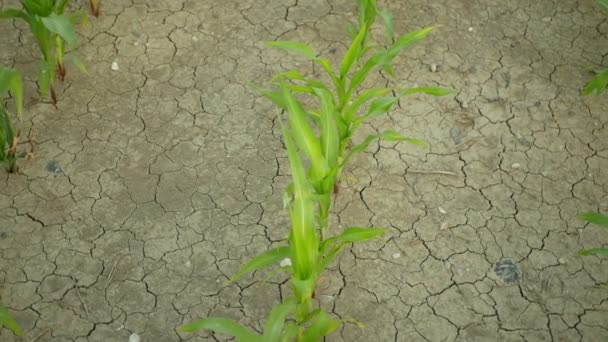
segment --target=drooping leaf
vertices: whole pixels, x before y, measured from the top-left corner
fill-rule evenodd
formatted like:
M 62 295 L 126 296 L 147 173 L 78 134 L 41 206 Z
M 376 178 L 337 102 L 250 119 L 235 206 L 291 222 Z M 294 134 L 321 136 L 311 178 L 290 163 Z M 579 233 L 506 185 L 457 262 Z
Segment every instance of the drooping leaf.
M 370 88 L 370 89 L 363 90 L 359 96 L 357 96 L 350 106 L 345 110 L 345 121 L 350 122 L 352 121 L 359 108 L 367 102 L 372 99 L 381 97 L 385 95 L 391 91 L 387 88 Z
M 8 68 L 0 67 L 0 96 L 2 96 L 6 91 L 10 91 L 14 99 L 19 119 L 20 120 L 22 119 L 23 97 L 23 91 L 22 78 L 17 70 Z
M 601 95 L 605 91 L 608 86 L 608 69 L 606 69 L 596 75 L 587 85 L 583 90 L 583 96 L 587 96 L 593 94 L 597 95 Z
M 287 315 L 295 311 L 296 303 L 293 298 L 287 300 L 280 304 L 275 306 L 271 311 L 266 321 L 264 329 L 264 340 L 267 342 L 279 342 L 282 333 L 284 328 Z
M 334 331 L 341 325 L 341 321 L 333 319 L 329 314 L 324 311 L 319 311 L 316 318 L 310 326 L 306 328 L 302 337 L 302 342 L 317 342 L 321 340 L 321 338 L 330 334 Z
M 348 242 L 346 243 L 367 241 L 381 236 L 386 233 L 386 229 L 374 228 L 352 227 L 347 228 L 339 234 L 329 239 L 335 242 Z
M 587 212 L 582 214 L 578 215 L 579 218 L 586 221 L 604 228 L 608 228 L 608 215 L 600 213 L 592 212 Z
M 370 107 L 367 114 L 364 116 L 369 117 L 373 117 L 387 113 L 390 109 L 394 103 L 396 103 L 398 99 L 394 97 L 382 97 L 384 98 L 379 98 L 371 103 Z
M 298 333 L 299 328 L 297 324 L 295 322 L 291 322 L 286 325 L 280 340 L 280 342 L 291 342 L 296 340 L 296 337 Z
M 22 330 L 12 316 L 5 307 L 1 304 L 0 305 L 0 325 L 2 325 L 13 332 L 14 334 L 18 336 L 22 336 L 24 335 Z
M 303 56 L 309 59 L 316 59 L 316 54 L 311 47 L 304 43 L 292 41 L 271 41 L 266 43 L 266 45 L 282 49 L 292 53 L 295 53 Z
M 234 320 L 218 317 L 208 317 L 210 318 L 200 319 L 181 326 L 179 329 L 184 332 L 194 332 L 202 330 L 208 330 L 232 336 L 236 337 L 241 342 L 264 342 L 263 337 L 244 327 Z
M 39 85 L 39 89 L 41 97 L 45 96 L 50 88 L 54 78 L 55 66 L 54 62 L 48 62 L 42 59 L 39 64 L 39 75 L 38 79 Z
M 450 88 L 438 87 L 417 87 L 415 88 L 406 89 L 400 93 L 401 96 L 405 96 L 410 95 L 416 93 L 422 93 L 434 96 L 445 96 L 454 93 L 454 90 Z
M 250 87 L 264 95 L 267 98 L 272 102 L 278 107 L 282 109 L 287 109 L 287 106 L 284 100 L 282 93 L 273 89 L 265 88 L 258 87 L 258 86 L 254 84 L 250 84 Z
M 608 11 L 608 0 L 597 0 L 599 4 L 604 10 Z
M 354 73 L 351 79 L 351 81 L 346 92 L 346 95 L 348 98 L 367 77 L 372 70 L 379 68 L 386 64 L 387 60 L 386 55 L 384 52 L 377 53 L 367 60 L 368 61 Z
M 596 255 L 608 257 L 608 248 L 594 248 L 590 249 L 579 251 L 579 254 L 583 256 L 593 255 L 594 254 Z
M 274 265 L 278 264 L 282 260 L 290 256 L 290 251 L 289 247 L 278 247 L 269 250 L 258 255 L 241 267 L 239 271 L 230 279 L 230 282 L 234 282 L 236 281 L 245 274 L 264 268 Z
M 51 14 L 53 10 L 54 0 L 20 0 L 23 6 L 27 13 L 34 14 L 41 17 L 45 17 Z
M 42 22 L 47 29 L 52 32 L 57 34 L 67 43 L 69 47 L 75 47 L 77 41 L 76 34 L 74 30 L 73 26 L 70 20 L 67 16 L 63 14 L 59 15 L 53 13 L 46 17 L 41 18 Z
M 376 140 L 395 141 L 405 141 L 417 145 L 421 146 L 425 146 L 427 144 L 423 141 L 418 139 L 406 137 L 397 132 L 393 130 L 387 130 L 379 134 L 371 135 L 367 136 L 362 143 L 354 146 L 349 152 L 341 165 L 345 165 L 353 155 L 363 152 L 368 147 L 370 143 Z

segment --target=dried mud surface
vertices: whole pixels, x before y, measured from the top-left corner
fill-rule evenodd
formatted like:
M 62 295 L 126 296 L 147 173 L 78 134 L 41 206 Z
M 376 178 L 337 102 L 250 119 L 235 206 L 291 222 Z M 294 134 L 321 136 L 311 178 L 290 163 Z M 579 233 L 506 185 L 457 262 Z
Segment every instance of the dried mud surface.
M 103 0 L 102 15 L 80 31 L 80 53 L 90 75 L 70 69 L 66 82 L 58 85 L 58 106 L 28 100 L 23 135 L 31 133 L 36 142 L 35 160 L 22 162 L 20 174 L 0 175 L 0 301 L 12 311 L 31 339 L 62 342 L 127 341 L 130 333 L 138 333 L 144 341 L 214 341 L 226 338 L 205 333 L 181 335 L 175 328 L 199 316 L 227 315 L 259 331 L 271 306 L 289 291 L 284 278 L 258 273 L 230 286 L 225 282 L 245 260 L 284 240 L 289 222 L 282 208 L 282 194 L 290 176 L 271 104 L 247 87 L 249 82 L 267 84 L 274 72 L 298 67 L 313 75 L 321 74 L 310 63 L 264 46 L 263 41 L 285 39 L 307 41 L 322 55 L 336 61 L 347 47 L 346 25 L 356 18 L 355 0 L 185 1 Z M 608 96 L 581 98 L 580 89 L 591 78 L 583 67 L 608 65 L 608 18 L 592 0 L 426 1 L 389 1 L 398 34 L 431 24 L 443 24 L 428 40 L 402 54 L 395 67 L 397 86 L 438 85 L 457 88 L 457 95 L 446 98 L 411 97 L 402 100 L 389 116 L 367 124 L 356 138 L 389 127 L 428 141 L 431 147 L 420 148 L 402 143 L 380 143 L 351 162 L 336 201 L 334 227 L 373 226 L 389 228 L 387 240 L 358 245 L 344 253 L 319 284 L 318 301 L 343 319 L 356 319 L 366 324 L 364 331 L 348 323 L 327 341 L 605 341 L 608 335 L 608 278 L 608 261 L 595 257 L 578 257 L 576 251 L 608 243 L 607 231 L 582 223 L 575 215 L 583 211 L 608 210 Z M 3 20 L 0 24 L 0 63 L 18 67 L 26 77 L 26 95 L 34 95 L 38 54 L 26 25 Z M 0 341 L 15 341 L 7 330 L 0 330 Z M 380 75 L 367 85 L 386 82 Z

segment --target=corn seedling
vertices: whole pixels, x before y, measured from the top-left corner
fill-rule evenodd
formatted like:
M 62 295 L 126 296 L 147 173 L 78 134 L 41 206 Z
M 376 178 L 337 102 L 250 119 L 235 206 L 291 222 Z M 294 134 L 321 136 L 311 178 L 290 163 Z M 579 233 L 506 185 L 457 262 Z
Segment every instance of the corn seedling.
M 100 12 L 100 8 L 101 0 L 89 0 L 89 4 L 91 11 L 92 15 L 95 17 L 99 17 Z
M 17 171 L 16 161 L 18 157 L 17 156 L 18 134 L 15 134 L 11 120 L 4 102 L 0 99 L 0 162 L 10 174 Z M 22 117 L 22 81 L 21 77 L 17 71 L 13 69 L 4 68 L 0 68 L 0 96 L 4 96 L 9 90 L 15 102 L 19 120 L 21 121 Z
M 598 95 L 602 94 L 608 86 L 608 68 L 600 70 L 590 70 L 596 75 L 586 86 L 583 90 L 583 95 L 585 96 L 593 94 Z M 597 0 L 599 5 L 605 10 L 608 11 L 608 0 Z
M 600 227 L 608 229 L 608 215 L 602 214 L 600 213 L 588 212 L 580 215 L 579 214 L 579 218 L 590 223 L 597 225 Z M 603 256 L 608 256 L 608 248 L 593 248 L 580 251 L 579 254 L 583 256 L 591 255 L 593 254 Z
M 0 326 L 3 326 L 12 331 L 15 335 L 19 336 L 23 336 L 24 335 L 22 330 L 19 326 L 15 320 L 8 311 L 1 303 L 0 306 Z
M 57 75 L 62 81 L 66 74 L 64 60 L 66 46 L 71 49 L 76 47 L 77 39 L 74 26 L 80 15 L 76 13 L 69 16 L 64 13 L 69 0 L 21 0 L 22 9 L 8 9 L 0 12 L 0 18 L 19 18 L 27 22 L 38 44 L 42 56 L 39 66 L 39 89 L 41 97 L 45 97 L 49 90 L 54 104 L 56 103 L 56 96 L 53 88 L 53 84 Z M 76 54 L 72 52 L 72 62 L 77 68 L 86 73 L 84 66 Z
M 424 141 L 404 136 L 392 129 L 371 135 L 354 145 L 351 140 L 359 127 L 367 120 L 387 113 L 400 97 L 415 93 L 424 93 L 437 96 L 451 93 L 451 89 L 434 87 L 421 87 L 397 90 L 386 88 L 358 89 L 369 75 L 382 70 L 388 75 L 393 75 L 392 61 L 404 49 L 422 40 L 432 31 L 433 26 L 394 38 L 392 16 L 387 12 L 377 12 L 376 0 L 358 0 L 359 20 L 353 31 L 353 39 L 338 69 L 334 70 L 329 60 L 318 57 L 312 48 L 303 43 L 287 41 L 271 41 L 268 45 L 305 57 L 321 67 L 328 76 L 328 83 L 308 78 L 295 69 L 280 73 L 273 78 L 274 88 L 256 88 L 269 99 L 284 113 L 279 118 L 292 176 L 292 183 L 287 187 L 284 197 L 284 206 L 288 209 L 291 221 L 291 229 L 288 236 L 288 245 L 272 249 L 259 255 L 244 265 L 230 280 L 235 281 L 245 274 L 280 264 L 280 270 L 289 272 L 294 295 L 272 309 L 261 333 L 250 330 L 230 319 L 214 317 L 197 320 L 181 327 L 182 331 L 191 332 L 203 329 L 231 335 L 244 342 L 317 341 L 330 334 L 346 321 L 339 320 L 315 304 L 315 289 L 324 270 L 332 263 L 342 250 L 351 244 L 381 237 L 386 230 L 376 228 L 350 227 L 329 237 L 329 218 L 332 196 L 345 166 L 355 154 L 362 152 L 374 141 L 379 140 L 411 142 L 416 145 L 423 145 Z M 384 45 L 372 44 L 371 28 L 378 15 L 382 17 L 387 35 Z M 297 94 L 318 98 L 319 108 L 307 108 L 296 98 Z

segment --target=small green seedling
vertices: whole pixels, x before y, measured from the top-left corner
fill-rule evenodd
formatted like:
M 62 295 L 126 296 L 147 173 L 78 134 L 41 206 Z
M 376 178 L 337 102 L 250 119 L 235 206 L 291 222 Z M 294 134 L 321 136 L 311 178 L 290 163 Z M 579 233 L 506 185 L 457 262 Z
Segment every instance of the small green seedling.
M 27 22 L 38 44 L 42 56 L 39 66 L 39 89 L 41 97 L 45 97 L 50 89 L 52 102 L 56 104 L 56 96 L 53 85 L 57 75 L 62 81 L 65 77 L 66 71 L 64 60 L 66 44 L 71 50 L 76 47 L 77 39 L 74 26 L 80 15 L 75 13 L 69 16 L 64 13 L 69 0 L 21 0 L 22 9 L 8 9 L 0 12 L 0 18 L 20 18 Z M 72 52 L 72 62 L 77 68 L 86 73 L 84 66 L 77 55 Z
M 15 320 L 8 311 L 1 303 L 0 306 L 0 326 L 3 326 L 12 331 L 15 335 L 20 336 L 20 337 L 25 335 Z
M 595 76 L 586 86 L 583 90 L 583 95 L 586 96 L 594 94 L 597 95 L 601 95 L 605 91 L 608 86 L 608 68 L 600 70 L 592 70 Z M 608 11 L 608 0 L 597 0 L 598 4 L 605 10 Z
M 579 218 L 588 222 L 599 226 L 599 227 L 608 229 L 608 215 L 602 214 L 600 213 L 588 212 L 580 215 L 579 214 Z M 580 251 L 579 254 L 583 256 L 591 255 L 593 254 L 603 256 L 608 256 L 608 248 L 593 248 Z
M 181 327 L 183 332 L 192 332 L 204 329 L 233 336 L 241 342 L 318 342 L 350 320 L 341 320 L 319 307 L 315 301 L 317 284 L 321 275 L 343 250 L 353 243 L 367 241 L 382 237 L 386 229 L 359 227 L 350 227 L 329 237 L 329 216 L 333 195 L 345 166 L 355 154 L 362 152 L 375 140 L 404 141 L 423 146 L 424 141 L 404 136 L 392 129 L 368 136 L 356 145 L 351 140 L 358 128 L 367 120 L 388 113 L 401 97 L 415 93 L 424 93 L 437 96 L 450 94 L 453 90 L 437 87 L 420 87 L 398 90 L 386 88 L 359 89 L 370 74 L 381 71 L 390 76 L 394 74 L 392 62 L 400 52 L 425 38 L 434 28 L 430 27 L 395 38 L 393 34 L 393 17 L 387 12 L 377 12 L 376 0 L 359 0 L 359 22 L 353 30 L 353 39 L 338 69 L 334 70 L 329 60 L 317 56 L 313 49 L 304 43 L 288 41 L 269 42 L 268 45 L 294 53 L 308 59 L 322 68 L 328 77 L 330 84 L 307 77 L 295 69 L 277 74 L 273 79 L 274 88 L 256 88 L 276 105 L 286 115 L 278 115 L 293 181 L 285 191 L 284 205 L 289 211 L 291 226 L 286 245 L 274 248 L 259 255 L 244 265 L 230 281 L 235 281 L 245 274 L 273 266 L 290 274 L 293 295 L 274 307 L 267 318 L 263 332 L 255 332 L 230 319 L 213 317 L 197 320 Z M 383 18 L 387 36 L 384 45 L 374 45 L 370 30 L 378 14 Z M 295 95 L 315 97 L 320 106 L 313 108 L 306 108 Z
M 16 162 L 18 158 L 17 153 L 17 147 L 19 139 L 18 134 L 15 134 L 11 120 L 3 100 L 0 99 L 0 164 L 10 173 L 17 172 L 17 167 Z M 2 67 L 0 67 L 0 98 L 10 91 L 15 103 L 19 121 L 22 121 L 22 80 L 20 75 L 16 70 Z

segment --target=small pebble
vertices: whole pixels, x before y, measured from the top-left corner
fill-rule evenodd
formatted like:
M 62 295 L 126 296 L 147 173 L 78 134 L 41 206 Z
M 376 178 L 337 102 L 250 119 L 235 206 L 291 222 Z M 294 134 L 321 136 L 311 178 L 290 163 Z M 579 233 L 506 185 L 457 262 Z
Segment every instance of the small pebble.
M 549 22 L 551 21 L 551 17 L 545 17 L 541 19 L 543 20 L 541 21 L 545 22 Z
M 469 105 L 467 101 L 463 101 L 461 104 L 461 108 L 465 109 L 469 107 Z
M 280 266 L 283 267 L 293 266 L 292 265 L 292 263 L 290 258 L 286 258 L 284 259 L 280 262 Z
M 399 253 L 395 253 L 391 255 L 393 256 L 392 257 L 393 259 L 397 259 L 401 257 L 401 254 Z
M 520 168 L 521 165 L 518 163 L 514 163 L 510 166 L 514 169 L 516 169 Z
M 447 212 L 444 208 L 440 207 L 438 207 L 438 210 L 440 213 L 445 215 Z
M 191 262 L 188 260 L 187 262 L 186 260 L 185 266 L 189 268 L 190 267 L 192 266 Z
M 192 36 L 192 41 L 197 42 L 198 41 L 198 37 L 194 36 Z
M 559 260 L 558 260 L 560 264 L 566 264 L 567 263 L 565 259 L 563 258 L 559 258 Z
M 469 27 L 468 30 L 470 32 L 472 32 L 474 30 L 473 27 Z
M 443 231 L 447 229 L 448 228 L 448 224 L 447 222 L 443 222 L 440 227 L 440 230 Z
M 437 65 L 434 63 L 433 62 L 430 66 L 430 71 L 434 73 L 435 72 L 437 71 Z
M 111 65 L 111 69 L 114 71 L 118 71 L 119 70 L 119 66 L 117 62 L 118 61 L 113 61 Z
M 129 337 L 129 342 L 140 342 L 140 336 L 136 333 L 132 333 Z
M 139 41 L 138 43 L 137 41 L 133 43 L 134 46 L 138 46 L 139 45 Z

